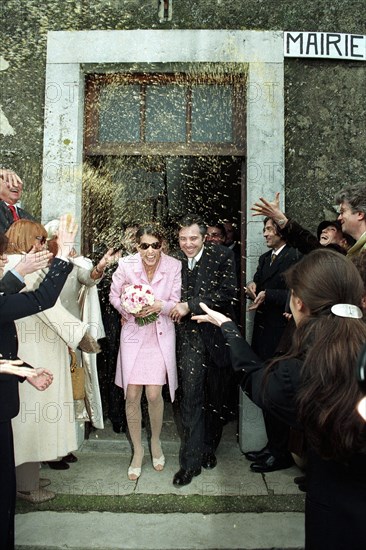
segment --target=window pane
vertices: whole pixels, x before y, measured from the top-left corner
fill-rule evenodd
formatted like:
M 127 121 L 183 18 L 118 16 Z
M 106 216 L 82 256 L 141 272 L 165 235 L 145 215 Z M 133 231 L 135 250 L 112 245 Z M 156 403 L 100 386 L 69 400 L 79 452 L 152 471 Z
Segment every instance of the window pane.
M 186 142 L 186 87 L 177 85 L 157 86 L 147 86 L 146 93 L 146 142 Z
M 140 141 L 140 85 L 111 85 L 102 89 L 100 95 L 99 142 L 136 142 Z
M 230 143 L 233 141 L 232 132 L 232 92 L 230 86 L 201 85 L 192 87 L 192 142 L 218 142 L 222 143 L 226 142 Z

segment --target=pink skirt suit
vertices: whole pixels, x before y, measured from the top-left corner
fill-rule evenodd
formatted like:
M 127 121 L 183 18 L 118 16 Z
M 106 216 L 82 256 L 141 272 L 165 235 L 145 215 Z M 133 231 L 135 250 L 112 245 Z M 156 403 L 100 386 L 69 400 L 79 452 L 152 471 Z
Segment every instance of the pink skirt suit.
M 115 383 L 126 391 L 128 384 L 147 385 L 161 385 L 168 383 L 171 400 L 173 401 L 177 384 L 176 353 L 175 348 L 175 328 L 173 322 L 168 315 L 175 304 L 180 301 L 181 291 L 181 262 L 162 253 L 152 281 L 148 282 L 141 258 L 139 253 L 122 258 L 119 262 L 118 267 L 113 275 L 110 293 L 110 302 L 126 320 L 121 329 L 120 347 L 117 362 Z M 121 306 L 121 296 L 125 287 L 131 284 L 146 284 L 152 287 L 155 298 L 163 302 L 163 308 L 156 322 L 151 323 L 141 327 L 135 322 L 135 317 L 124 310 Z

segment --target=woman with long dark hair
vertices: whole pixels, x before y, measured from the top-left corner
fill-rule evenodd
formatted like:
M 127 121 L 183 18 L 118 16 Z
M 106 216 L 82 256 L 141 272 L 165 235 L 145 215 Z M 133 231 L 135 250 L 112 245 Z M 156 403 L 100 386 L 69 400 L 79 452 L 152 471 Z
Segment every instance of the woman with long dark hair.
M 208 321 L 220 326 L 231 350 L 233 369 L 244 371 L 250 377 L 252 398 L 258 405 L 291 426 L 303 429 L 308 447 L 307 487 L 305 523 L 306 550 L 322 550 L 326 548 L 334 550 L 362 550 L 366 545 L 366 427 L 356 408 L 362 396 L 356 380 L 356 363 L 362 346 L 366 341 L 366 327 L 359 307 L 364 290 L 363 283 L 355 266 L 345 257 L 331 250 L 316 250 L 306 256 L 286 273 L 286 279 L 291 292 L 291 310 L 297 326 L 291 348 L 287 354 L 264 366 L 228 318 L 202 305 L 207 315 L 193 317 L 200 322 Z

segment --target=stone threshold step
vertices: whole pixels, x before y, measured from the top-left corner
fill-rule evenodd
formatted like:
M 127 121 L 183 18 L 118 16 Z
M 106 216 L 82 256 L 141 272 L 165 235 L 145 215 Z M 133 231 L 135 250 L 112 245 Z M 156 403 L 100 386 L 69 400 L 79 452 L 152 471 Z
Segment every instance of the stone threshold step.
M 271 513 L 255 514 L 251 513 L 213 514 L 123 514 L 94 512 L 82 513 L 33 512 L 16 516 L 16 550 L 191 550 L 195 549 L 200 550 L 299 550 L 304 548 L 304 516 L 300 513 Z
M 124 453 L 131 454 L 131 444 L 127 438 L 116 440 L 90 439 L 84 441 L 78 451 L 81 455 L 86 454 L 98 454 L 109 453 L 107 454 Z M 179 454 L 180 443 L 177 441 L 165 441 L 161 439 L 162 446 L 164 450 L 165 454 L 169 454 L 178 456 Z M 147 440 L 142 440 L 146 451 L 150 448 Z
M 61 513 L 85 513 L 89 512 L 123 514 L 145 514 L 164 515 L 185 514 L 220 515 L 240 513 L 244 514 L 285 513 L 304 513 L 304 494 L 294 495 L 258 495 L 208 496 L 184 494 L 180 495 L 174 494 L 159 495 L 142 493 L 121 496 L 103 495 L 65 495 L 59 494 L 52 500 L 37 505 L 17 499 L 16 508 L 17 515 L 26 514 L 35 511 Z

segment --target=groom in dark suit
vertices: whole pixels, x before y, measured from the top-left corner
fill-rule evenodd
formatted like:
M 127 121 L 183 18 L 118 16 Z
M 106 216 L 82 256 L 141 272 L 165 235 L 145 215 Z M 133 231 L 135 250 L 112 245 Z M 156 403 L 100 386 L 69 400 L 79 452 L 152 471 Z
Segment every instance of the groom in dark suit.
M 175 475 L 172 483 L 176 486 L 188 485 L 193 477 L 201 474 L 201 467 L 211 469 L 215 467 L 217 462 L 215 452 L 221 438 L 223 423 L 222 407 L 225 400 L 225 392 L 231 371 L 229 351 L 219 330 L 215 326 L 206 324 L 198 325 L 191 320 L 191 315 L 203 312 L 198 303 L 203 302 L 233 318 L 234 314 L 232 302 L 236 295 L 236 279 L 233 253 L 227 248 L 216 244 L 206 243 L 206 226 L 200 218 L 192 215 L 181 220 L 179 232 L 179 242 L 182 254 L 182 301 L 173 308 L 170 315 L 177 324 L 177 351 L 179 384 L 181 392 L 180 412 L 183 429 L 183 437 L 180 452 L 180 469 Z
M 23 182 L 16 173 L 9 170 L 1 169 L 0 174 L 0 233 L 5 233 L 13 222 L 19 219 L 27 219 L 34 220 L 34 217 L 18 206 L 17 203 L 21 198 L 23 187 Z

